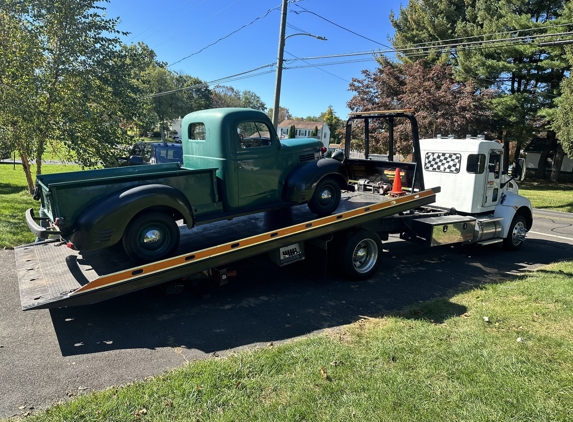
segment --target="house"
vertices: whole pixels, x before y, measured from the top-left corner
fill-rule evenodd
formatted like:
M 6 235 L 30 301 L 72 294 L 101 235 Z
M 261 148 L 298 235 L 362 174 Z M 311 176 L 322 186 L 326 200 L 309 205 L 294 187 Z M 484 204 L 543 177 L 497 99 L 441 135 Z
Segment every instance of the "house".
M 285 120 L 279 124 L 277 128 L 277 133 L 280 138 L 288 138 L 288 134 L 291 126 L 295 125 L 295 138 L 307 138 L 312 137 L 311 135 L 315 128 L 318 128 L 318 134 L 316 138 L 322 141 L 323 145 L 327 148 L 329 147 L 330 135 L 330 130 L 328 126 L 325 122 L 317 122 L 297 120 Z
M 542 138 L 536 137 L 524 148 L 525 160 L 525 177 L 535 177 L 536 170 L 538 169 L 539 160 L 547 142 L 546 138 Z M 561 168 L 561 179 L 568 181 L 573 179 L 573 160 L 565 154 Z M 547 158 L 546 168 L 546 172 L 551 172 L 553 161 L 556 154 L 556 150 L 551 150 Z

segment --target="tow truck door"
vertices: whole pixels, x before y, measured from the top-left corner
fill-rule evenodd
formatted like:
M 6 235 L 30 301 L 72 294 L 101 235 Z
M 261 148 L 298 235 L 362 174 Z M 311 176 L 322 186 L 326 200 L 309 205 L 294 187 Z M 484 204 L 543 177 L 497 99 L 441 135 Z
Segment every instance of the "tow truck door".
M 485 172 L 486 182 L 483 203 L 483 208 L 494 207 L 498 204 L 501 193 L 500 183 L 501 179 L 502 155 L 502 150 L 491 150 L 489 152 L 487 171 Z

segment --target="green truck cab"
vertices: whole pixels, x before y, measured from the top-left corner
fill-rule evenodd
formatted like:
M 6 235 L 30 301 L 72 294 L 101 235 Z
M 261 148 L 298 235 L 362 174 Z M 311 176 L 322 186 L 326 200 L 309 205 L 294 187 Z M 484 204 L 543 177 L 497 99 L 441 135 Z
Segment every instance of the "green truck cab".
M 272 124 L 265 113 L 251 109 L 221 108 L 194 112 L 184 117 L 182 124 L 183 167 L 176 163 L 123 167 L 37 176 L 34 198 L 41 201 L 40 216 L 35 216 L 32 209 L 27 210 L 26 219 L 30 230 L 41 240 L 57 234 L 72 247 L 79 250 L 89 250 L 109 247 L 121 241 L 129 256 L 138 261 L 155 261 L 170 256 L 179 245 L 179 230 L 176 221 L 181 219 L 188 228 L 257 212 L 307 203 L 311 211 L 320 216 L 331 215 L 339 205 L 342 189 L 347 189 L 348 179 L 347 170 L 341 162 L 331 158 L 322 158 L 322 143 L 316 139 L 279 139 Z

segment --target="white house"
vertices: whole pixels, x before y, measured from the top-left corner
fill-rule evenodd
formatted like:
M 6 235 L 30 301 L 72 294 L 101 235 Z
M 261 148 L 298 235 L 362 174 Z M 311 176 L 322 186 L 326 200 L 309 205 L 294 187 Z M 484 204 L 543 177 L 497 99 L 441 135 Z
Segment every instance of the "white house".
M 291 126 L 295 125 L 295 138 L 307 138 L 312 137 L 311 135 L 315 128 L 318 128 L 318 134 L 316 138 L 322 141 L 323 145 L 327 148 L 329 147 L 330 134 L 330 130 L 328 126 L 325 122 L 318 122 L 295 120 L 285 120 L 279 124 L 277 129 L 277 133 L 280 138 L 288 138 L 289 131 Z

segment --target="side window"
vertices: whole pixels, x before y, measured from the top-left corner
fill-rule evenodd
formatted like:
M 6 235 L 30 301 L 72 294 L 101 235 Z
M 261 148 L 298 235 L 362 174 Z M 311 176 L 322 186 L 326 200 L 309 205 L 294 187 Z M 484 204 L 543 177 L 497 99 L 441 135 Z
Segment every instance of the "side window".
M 488 165 L 488 169 L 489 173 L 493 173 L 494 174 L 494 178 L 497 179 L 500 177 L 500 173 L 501 155 L 496 154 L 492 152 L 490 152 L 490 156 Z
M 466 167 L 466 172 L 474 174 L 483 174 L 485 170 L 485 166 L 486 158 L 485 154 L 469 154 Z
M 265 123 L 253 121 L 244 121 L 237 124 L 238 146 L 241 149 L 257 147 L 268 147 L 272 144 L 271 133 L 270 129 Z
M 189 125 L 188 130 L 188 139 L 190 140 L 201 141 L 205 141 L 206 139 L 206 132 L 205 125 L 202 123 L 193 123 Z

